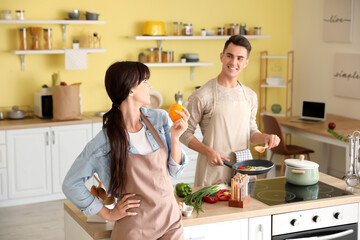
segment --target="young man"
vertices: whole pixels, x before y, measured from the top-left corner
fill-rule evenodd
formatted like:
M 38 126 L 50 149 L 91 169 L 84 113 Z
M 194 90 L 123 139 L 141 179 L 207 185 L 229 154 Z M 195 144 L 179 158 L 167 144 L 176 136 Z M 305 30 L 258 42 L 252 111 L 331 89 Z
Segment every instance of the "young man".
M 265 134 L 261 133 L 258 129 L 256 122 L 256 117 L 258 105 L 256 92 L 238 82 L 238 74 L 248 65 L 251 46 L 248 40 L 244 37 L 240 35 L 233 35 L 226 42 L 222 53 L 220 53 L 220 59 L 222 63 L 222 69 L 220 74 L 215 78 L 209 81 L 189 97 L 189 103 L 187 108 L 190 113 L 190 118 L 188 122 L 188 128 L 183 134 L 180 139 L 182 143 L 199 153 L 196 170 L 195 181 L 194 186 L 207 186 L 222 183 L 229 183 L 233 173 L 232 169 L 224 166 L 223 161 L 235 162 L 235 152 L 250 149 L 250 143 L 255 144 L 266 144 L 270 149 L 277 146 L 280 140 L 278 136 Z M 201 142 L 193 135 L 197 124 L 199 124 L 203 135 L 203 142 Z

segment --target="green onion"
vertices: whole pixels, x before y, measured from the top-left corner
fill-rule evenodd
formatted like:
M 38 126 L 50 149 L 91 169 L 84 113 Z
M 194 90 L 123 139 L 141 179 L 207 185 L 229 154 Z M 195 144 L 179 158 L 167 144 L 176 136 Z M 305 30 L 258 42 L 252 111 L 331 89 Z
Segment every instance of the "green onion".
M 221 189 L 221 186 L 219 185 L 211 185 L 213 186 L 205 187 L 185 197 L 182 201 L 185 202 L 186 205 L 190 205 L 194 207 L 194 208 L 197 212 L 198 215 L 201 210 L 203 213 L 202 207 L 203 201 L 203 197 L 205 196 L 209 196 L 217 192 Z

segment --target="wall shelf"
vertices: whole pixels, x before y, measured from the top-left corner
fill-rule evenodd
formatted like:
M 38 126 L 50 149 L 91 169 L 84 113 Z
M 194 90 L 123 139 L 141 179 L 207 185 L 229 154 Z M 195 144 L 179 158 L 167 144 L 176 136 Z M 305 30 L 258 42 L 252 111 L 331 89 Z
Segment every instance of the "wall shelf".
M 178 62 L 175 62 L 171 63 L 143 63 L 149 67 L 190 67 L 190 79 L 193 80 L 193 75 L 195 67 L 204 66 L 211 66 L 214 64 L 211 62 L 188 62 L 184 63 Z
M 25 55 L 30 55 L 49 54 L 65 54 L 65 49 L 54 49 L 50 50 L 17 50 L 11 51 L 16 55 L 20 55 L 21 61 L 21 70 L 24 71 L 25 71 Z M 96 48 L 81 48 L 78 50 L 82 50 L 87 52 L 88 53 L 99 53 L 106 52 L 106 49 Z
M 231 36 L 230 35 L 226 35 L 220 36 L 216 35 L 212 36 L 202 36 L 198 35 L 200 36 L 132 36 L 128 37 L 137 40 L 154 40 L 158 41 L 158 47 L 160 48 L 163 40 L 210 40 L 227 39 Z M 270 35 L 244 35 L 246 38 L 251 39 L 259 39 L 270 38 Z
M 58 24 L 62 25 L 63 37 L 63 41 L 66 41 L 66 26 L 72 24 L 106 24 L 106 21 L 88 20 L 0 20 L 0 24 Z

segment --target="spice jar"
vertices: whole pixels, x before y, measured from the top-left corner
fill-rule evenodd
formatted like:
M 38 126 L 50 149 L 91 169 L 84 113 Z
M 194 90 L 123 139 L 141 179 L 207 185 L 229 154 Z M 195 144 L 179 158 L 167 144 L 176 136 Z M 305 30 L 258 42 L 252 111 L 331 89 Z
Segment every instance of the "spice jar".
M 43 30 L 44 38 L 45 42 L 44 40 L 44 49 L 48 49 L 46 50 L 52 49 L 52 29 L 50 28 L 44 28 Z
M 193 34 L 193 29 L 192 24 L 183 24 L 183 35 L 188 36 L 192 36 Z
M 5 20 L 11 20 L 12 19 L 11 10 L 2 10 L 2 19 Z
M 154 62 L 159 63 L 157 62 L 161 62 L 161 58 L 162 50 L 161 48 L 154 48 L 154 55 L 155 59 L 154 57 Z
M 27 33 L 26 28 L 20 28 L 19 31 L 20 44 L 20 48 L 18 49 L 23 50 L 27 50 L 27 35 L 26 37 Z
M 254 26 L 255 34 L 256 35 L 261 35 L 261 27 L 260 26 L 256 26 L 255 28 Z
M 223 27 L 218 27 L 217 34 L 218 35 L 224 35 L 225 33 L 225 28 Z
M 32 40 L 32 44 L 31 49 L 34 50 L 39 50 L 40 48 L 40 37 L 42 30 L 42 28 L 40 27 L 30 27 L 29 29 L 31 34 Z
M 229 23 L 229 28 L 227 30 L 227 35 L 239 35 L 240 32 L 239 25 L 240 24 L 234 23 L 230 24 Z
M 140 52 L 138 56 L 138 60 L 139 62 L 144 63 L 146 62 L 146 55 L 142 52 Z
M 160 61 L 167 63 L 174 62 L 174 51 L 163 51 L 162 54 L 162 60 Z
M 182 26 L 182 22 L 178 21 L 177 22 L 173 22 L 174 29 L 173 30 L 173 35 L 178 36 L 182 35 L 182 28 L 181 30 Z
M 24 14 L 24 10 L 16 10 L 16 19 L 19 20 L 24 20 L 25 19 Z
M 146 49 L 146 61 L 147 63 L 151 63 L 155 62 L 155 57 L 154 48 L 150 48 Z

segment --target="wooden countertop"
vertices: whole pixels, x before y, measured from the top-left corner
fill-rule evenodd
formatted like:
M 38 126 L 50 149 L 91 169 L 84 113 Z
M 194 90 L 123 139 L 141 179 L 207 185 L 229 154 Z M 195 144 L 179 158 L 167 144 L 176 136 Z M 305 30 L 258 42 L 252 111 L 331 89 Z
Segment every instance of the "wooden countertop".
M 245 208 L 238 208 L 228 207 L 228 202 L 218 202 L 214 204 L 203 203 L 203 208 L 204 212 L 202 212 L 197 216 L 195 210 L 190 217 L 183 217 L 183 226 L 189 226 L 203 224 L 247 218 L 290 212 L 317 208 L 333 206 L 352 203 L 356 203 L 360 202 L 360 194 L 315 200 L 291 203 L 279 205 L 269 206 L 257 200 L 252 198 L 249 203 Z M 86 216 L 81 213 L 71 202 L 65 202 L 64 207 L 65 211 L 92 237 L 95 239 L 108 238 L 110 237 L 112 228 L 114 223 L 86 223 Z M 346 185 L 344 181 L 334 177 L 321 173 L 320 174 L 320 181 L 324 182 L 340 189 L 346 189 Z M 262 181 L 260 178 L 258 181 Z
M 291 128 L 295 130 L 306 132 L 322 136 L 336 138 L 327 131 L 329 122 L 334 122 L 336 125 L 335 131 L 345 137 L 352 134 L 356 130 L 360 130 L 360 120 L 344 117 L 332 114 L 326 114 L 326 121 L 322 122 L 312 123 L 294 122 L 293 120 L 299 119 L 299 116 L 286 118 L 282 117 L 276 118 L 281 126 L 285 126 Z
M 95 112 L 86 112 L 82 114 L 82 119 L 78 120 L 58 121 L 56 121 L 52 119 L 42 119 L 35 116 L 31 117 L 32 118 L 27 118 L 16 120 L 0 120 L 0 130 L 13 130 L 15 129 L 34 128 L 48 127 L 57 126 L 74 125 L 79 124 L 83 124 L 97 122 L 102 122 L 102 118 L 97 116 L 94 116 Z

